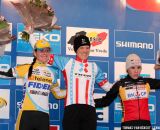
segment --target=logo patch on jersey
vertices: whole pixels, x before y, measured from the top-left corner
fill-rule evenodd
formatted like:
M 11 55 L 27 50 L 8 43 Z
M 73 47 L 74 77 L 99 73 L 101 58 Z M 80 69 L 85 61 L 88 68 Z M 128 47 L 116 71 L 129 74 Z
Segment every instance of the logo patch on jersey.
M 36 76 L 32 75 L 29 80 L 40 81 L 41 82 L 50 83 L 51 84 L 52 83 L 52 79 L 51 78 L 47 78 L 39 76 Z
M 49 84 L 41 83 L 33 82 L 29 82 L 28 85 L 28 87 L 36 88 L 45 90 L 49 90 L 50 89 L 50 85 Z
M 138 86 L 133 86 L 129 88 L 126 89 L 126 99 L 132 99 L 143 98 L 147 98 L 148 96 L 147 90 L 146 89 L 144 85 L 136 85 Z
M 51 77 L 51 73 L 49 71 L 45 70 L 43 71 L 43 75 L 47 77 Z
M 32 74 L 39 75 L 40 75 L 40 73 L 39 69 L 33 69 Z
M 75 72 L 75 77 L 77 77 L 82 78 L 80 77 L 85 78 L 91 78 L 91 75 L 84 74 L 76 73 Z
M 30 93 L 33 94 L 37 95 L 48 96 L 50 94 L 48 92 L 38 91 L 34 90 L 30 90 Z

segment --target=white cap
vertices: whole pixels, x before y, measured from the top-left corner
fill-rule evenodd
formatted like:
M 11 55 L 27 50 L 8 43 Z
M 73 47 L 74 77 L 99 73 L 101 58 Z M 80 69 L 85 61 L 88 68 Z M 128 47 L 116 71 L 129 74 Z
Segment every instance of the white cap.
M 129 54 L 126 59 L 126 70 L 127 70 L 131 67 L 137 66 L 141 66 L 141 61 L 140 57 L 136 54 Z

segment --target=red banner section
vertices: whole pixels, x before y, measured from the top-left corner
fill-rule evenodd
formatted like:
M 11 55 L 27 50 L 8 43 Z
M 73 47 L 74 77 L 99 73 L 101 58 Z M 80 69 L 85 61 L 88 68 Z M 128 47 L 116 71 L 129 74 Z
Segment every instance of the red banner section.
M 136 10 L 144 11 L 149 12 L 160 12 L 160 1 L 156 0 L 126 0 L 127 6 L 129 8 Z

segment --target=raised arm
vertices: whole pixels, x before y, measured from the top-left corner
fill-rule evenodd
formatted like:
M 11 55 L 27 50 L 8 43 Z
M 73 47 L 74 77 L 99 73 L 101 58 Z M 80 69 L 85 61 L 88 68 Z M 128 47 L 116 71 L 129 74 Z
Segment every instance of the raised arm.
M 31 34 L 29 34 L 29 42 L 31 45 L 33 49 L 35 45 L 35 44 L 37 40 L 36 41 L 35 37 L 33 33 Z

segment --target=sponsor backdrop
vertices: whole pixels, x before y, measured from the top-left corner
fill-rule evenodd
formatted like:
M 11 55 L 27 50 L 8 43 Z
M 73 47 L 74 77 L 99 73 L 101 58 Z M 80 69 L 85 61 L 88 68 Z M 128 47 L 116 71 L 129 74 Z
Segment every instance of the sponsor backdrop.
M 150 3 L 153 6 L 148 6 L 145 0 L 136 1 L 132 0 L 66 0 L 46 0 L 54 9 L 58 20 L 57 24 L 61 26 L 61 30 L 54 30 L 50 32 L 35 32 L 34 34 L 37 39 L 44 38 L 51 43 L 53 53 L 56 54 L 71 57 L 76 57 L 73 50 L 72 39 L 76 34 L 85 34 L 90 38 L 91 44 L 90 61 L 95 61 L 105 73 L 109 81 L 112 83 L 120 78 L 126 77 L 125 64 L 125 59 L 128 54 L 133 53 L 137 53 L 142 58 L 143 66 L 142 76 L 156 78 L 160 78 L 160 74 L 159 71 L 155 72 L 153 68 L 156 58 L 156 52 L 159 48 L 160 37 L 159 33 L 160 27 L 160 9 L 158 5 L 159 3 L 154 0 Z M 11 32 L 17 36 L 17 40 L 6 46 L 4 57 L 0 57 L 0 70 L 4 69 L 8 70 L 8 68 L 21 64 L 32 62 L 33 57 L 32 53 L 32 49 L 29 43 L 25 42 L 20 38 L 20 34 L 23 30 L 24 26 L 20 17 L 17 12 L 10 3 L 9 0 L 0 0 L 1 8 L 1 14 L 5 16 L 8 21 L 10 21 Z M 0 130 L 14 130 L 15 124 L 23 93 L 22 89 L 23 85 L 23 81 L 20 79 L 0 79 L 0 96 L 1 102 L 0 109 Z M 97 130 L 119 130 L 120 128 L 122 114 L 122 110 L 119 98 L 116 98 L 114 102 L 108 107 L 97 109 L 97 124 L 98 122 Z M 62 124 L 64 105 L 64 100 L 57 100 L 50 94 L 49 104 L 50 112 L 50 126 L 51 130 L 62 130 Z M 155 129 L 160 129 L 160 107 L 159 102 L 160 96 L 159 91 L 152 91 L 149 100 L 149 107 L 152 124 Z M 106 93 L 95 84 L 95 98 L 101 97 Z M 61 88 L 65 87 L 63 77 L 60 73 L 60 80 Z M 133 96 L 134 92 L 129 95 Z

